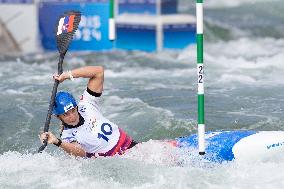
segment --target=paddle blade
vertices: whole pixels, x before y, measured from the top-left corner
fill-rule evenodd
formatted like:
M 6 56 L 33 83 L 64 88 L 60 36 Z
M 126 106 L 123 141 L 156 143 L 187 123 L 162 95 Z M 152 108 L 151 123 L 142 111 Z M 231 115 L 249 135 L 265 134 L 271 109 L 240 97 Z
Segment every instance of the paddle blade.
M 81 19 L 81 13 L 78 11 L 70 11 L 66 12 L 59 18 L 58 23 L 56 29 L 56 39 L 57 47 L 59 51 L 60 54 L 65 54 L 68 49 L 70 43 L 73 38 L 73 36 L 77 29 Z

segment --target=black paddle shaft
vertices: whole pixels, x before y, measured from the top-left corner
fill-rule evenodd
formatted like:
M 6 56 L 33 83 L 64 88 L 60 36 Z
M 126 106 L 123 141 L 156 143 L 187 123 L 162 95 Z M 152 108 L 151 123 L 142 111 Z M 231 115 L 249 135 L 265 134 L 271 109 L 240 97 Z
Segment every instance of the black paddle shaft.
M 64 57 L 68 49 L 68 47 L 70 43 L 73 38 L 73 36 L 79 25 L 81 18 L 81 12 L 77 11 L 69 11 L 64 13 L 58 20 L 58 24 L 55 29 L 56 37 L 57 48 L 60 54 L 58 65 L 58 75 L 62 74 L 63 70 L 63 65 L 62 67 Z M 59 81 L 55 80 L 53 88 L 51 97 L 48 111 L 44 128 L 44 132 L 48 132 L 51 118 L 51 116 L 53 109 L 58 86 L 59 85 Z M 66 32 L 66 28 L 64 29 L 59 27 L 59 25 L 63 23 L 61 22 L 66 19 L 66 17 L 71 20 L 71 24 L 70 25 L 66 25 L 64 26 L 68 28 L 67 31 L 69 32 Z M 43 151 L 47 145 L 47 140 L 43 140 L 43 144 L 38 151 L 39 153 Z M 72 22 L 73 19 L 73 24 Z M 68 30 L 70 29 L 71 31 Z
M 59 82 L 60 81 L 56 80 L 54 82 L 52 93 L 48 110 L 44 127 L 44 132 L 48 132 L 49 128 L 49 126 L 53 109 L 55 101 L 55 97 L 57 92 L 58 84 L 59 86 Z M 62 66 L 65 53 L 64 54 L 60 54 L 58 65 L 58 73 L 59 75 L 63 73 L 63 66 Z M 39 148 L 38 153 L 42 152 L 45 148 L 47 145 L 47 140 L 44 140 L 43 143 L 43 145 Z

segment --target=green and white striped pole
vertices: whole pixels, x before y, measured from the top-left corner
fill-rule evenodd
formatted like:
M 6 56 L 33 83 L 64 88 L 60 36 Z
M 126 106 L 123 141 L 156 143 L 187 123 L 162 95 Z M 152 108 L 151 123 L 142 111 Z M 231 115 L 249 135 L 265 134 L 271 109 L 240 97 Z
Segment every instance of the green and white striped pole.
M 114 13 L 114 0 L 110 0 L 109 3 L 110 3 L 109 16 L 109 39 L 110 41 L 114 41 L 116 37 L 115 32 L 116 34 L 115 30 L 115 26 Z
M 196 0 L 196 15 L 197 23 L 196 21 L 197 27 L 197 64 L 198 84 L 198 142 L 199 154 L 204 156 L 205 152 L 205 128 L 204 107 L 204 75 L 203 54 L 203 0 Z

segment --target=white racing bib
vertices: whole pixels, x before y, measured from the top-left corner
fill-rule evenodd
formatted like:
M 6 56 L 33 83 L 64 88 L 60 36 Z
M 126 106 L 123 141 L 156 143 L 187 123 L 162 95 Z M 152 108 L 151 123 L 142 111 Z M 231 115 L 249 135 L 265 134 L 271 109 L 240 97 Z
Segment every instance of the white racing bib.
M 90 95 L 86 90 L 81 98 L 80 103 L 79 101 L 78 108 L 79 112 L 84 119 L 84 124 L 76 128 L 65 128 L 62 133 L 62 137 L 63 141 L 67 142 L 71 142 L 76 141 L 81 144 L 84 150 L 88 153 L 105 153 L 111 150 L 118 142 L 120 135 L 119 129 L 117 125 L 111 122 L 102 115 L 99 106 L 99 102 L 100 98 Z

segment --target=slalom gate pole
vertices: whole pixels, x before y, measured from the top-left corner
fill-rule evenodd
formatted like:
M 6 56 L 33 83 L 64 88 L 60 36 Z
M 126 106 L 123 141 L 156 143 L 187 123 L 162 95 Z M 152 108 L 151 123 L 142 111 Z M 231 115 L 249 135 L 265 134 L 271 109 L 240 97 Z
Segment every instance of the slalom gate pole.
M 110 41 L 114 41 L 116 37 L 115 27 L 114 12 L 114 5 L 115 7 L 114 2 L 116 0 L 109 0 L 109 5 L 110 3 L 109 8 L 109 39 Z
M 197 65 L 198 85 L 198 135 L 198 142 L 199 154 L 204 156 L 205 152 L 205 128 L 204 107 L 204 75 L 203 54 L 203 0 L 196 0 L 196 15 L 197 23 L 196 21 L 197 29 Z

